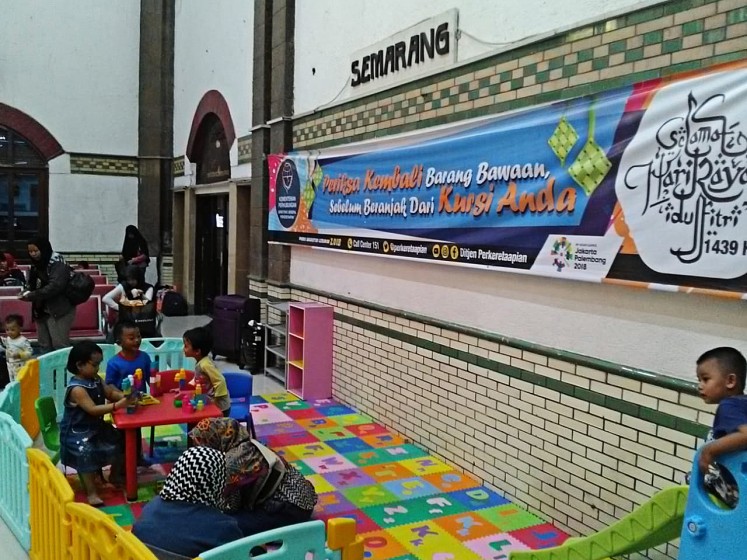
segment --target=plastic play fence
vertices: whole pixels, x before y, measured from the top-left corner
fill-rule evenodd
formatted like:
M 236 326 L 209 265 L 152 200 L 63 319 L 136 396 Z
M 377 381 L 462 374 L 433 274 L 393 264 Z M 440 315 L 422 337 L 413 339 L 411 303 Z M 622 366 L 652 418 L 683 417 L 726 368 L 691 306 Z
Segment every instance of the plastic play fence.
M 94 560 L 114 558 L 125 560 L 157 560 L 156 556 L 141 542 L 129 532 L 122 529 L 105 514 L 85 504 L 74 503 L 72 490 L 65 477 L 53 464 L 43 451 L 32 449 L 33 442 L 30 436 L 37 437 L 39 427 L 35 417 L 34 402 L 38 396 L 52 396 L 61 411 L 67 377 L 65 367 L 69 350 L 65 349 L 46 354 L 29 362 L 20 372 L 18 380 L 8 385 L 0 394 L 0 473 L 0 515 L 33 560 Z M 281 547 L 268 553 L 267 560 L 294 560 L 301 557 L 310 560 L 362 560 L 364 544 L 355 531 L 355 521 L 351 519 L 328 520 L 327 532 L 322 521 L 314 521 L 245 538 L 202 553 L 201 560 L 231 560 L 247 558 L 249 549 L 258 544 L 279 541 L 283 543 Z M 182 339 L 146 339 L 141 346 L 158 365 L 159 370 L 194 367 L 194 360 L 183 358 Z M 116 346 L 101 344 L 105 361 L 115 354 Z
M 8 414 L 0 411 L 0 478 L 0 515 L 24 548 L 28 550 L 30 545 L 29 510 L 29 498 L 27 490 L 29 479 L 29 468 L 26 456 L 26 452 L 33 444 L 32 440 L 22 427 Z

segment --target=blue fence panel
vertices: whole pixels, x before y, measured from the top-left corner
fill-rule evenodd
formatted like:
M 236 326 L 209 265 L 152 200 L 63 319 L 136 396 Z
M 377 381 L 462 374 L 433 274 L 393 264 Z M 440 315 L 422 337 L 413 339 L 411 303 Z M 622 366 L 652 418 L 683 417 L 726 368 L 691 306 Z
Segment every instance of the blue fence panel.
M 120 349 L 117 345 L 113 344 L 102 344 L 104 343 L 98 345 L 102 348 L 103 354 L 103 359 L 100 366 L 100 372 L 105 373 L 108 360 L 112 358 Z
M 20 396 L 21 394 L 19 382 L 15 381 L 8 384 L 0 393 L 0 412 L 7 414 L 16 422 L 20 425 L 21 409 Z
M 67 382 L 69 375 L 66 369 L 68 355 L 70 350 L 69 348 L 64 348 L 47 353 L 38 357 L 39 365 L 39 396 L 50 396 L 54 399 L 57 410 L 61 412 L 64 408 L 64 398 Z
M 153 338 L 143 340 L 141 346 L 141 350 L 147 352 L 156 363 L 159 371 L 178 369 L 183 368 L 193 370 L 196 364 L 194 358 L 186 358 L 183 353 L 183 340 L 180 338 Z
M 30 529 L 29 522 L 30 502 L 28 490 L 29 476 L 29 469 L 26 451 L 34 443 L 23 428 L 10 415 L 0 412 L 0 474 L 0 516 L 16 537 L 25 550 L 30 550 Z
M 326 548 L 326 534 L 324 521 L 315 520 L 269 531 L 234 541 L 200 554 L 199 558 L 203 560 L 244 560 L 254 557 L 249 554 L 253 547 L 271 543 L 282 542 L 281 546 L 277 549 L 269 551 L 259 557 L 263 560 L 340 560 L 341 556 L 340 551 L 332 551 Z

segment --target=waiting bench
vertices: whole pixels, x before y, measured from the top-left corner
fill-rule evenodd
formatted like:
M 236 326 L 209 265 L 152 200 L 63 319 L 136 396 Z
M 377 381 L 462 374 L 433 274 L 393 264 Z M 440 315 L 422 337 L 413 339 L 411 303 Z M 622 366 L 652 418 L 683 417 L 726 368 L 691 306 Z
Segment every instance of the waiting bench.
M 70 333 L 70 339 L 105 339 L 105 332 L 102 311 L 101 296 L 93 294 L 86 302 L 76 306 L 76 315 Z M 0 295 L 0 319 L 4 319 L 8 314 L 17 314 L 23 318 L 22 334 L 33 341 L 38 338 L 36 324 L 32 319 L 32 307 L 30 302 L 19 300 L 16 296 Z

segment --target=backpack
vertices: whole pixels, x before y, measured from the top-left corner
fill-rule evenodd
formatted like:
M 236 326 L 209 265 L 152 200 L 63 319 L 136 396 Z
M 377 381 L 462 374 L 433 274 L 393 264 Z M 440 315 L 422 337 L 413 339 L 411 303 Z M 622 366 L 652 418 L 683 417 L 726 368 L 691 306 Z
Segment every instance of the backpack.
M 66 296 L 72 305 L 76 306 L 87 301 L 93 292 L 95 284 L 93 278 L 89 275 L 79 271 L 75 271 L 71 270 L 65 293 Z
M 163 295 L 161 301 L 161 313 L 166 316 L 184 316 L 188 315 L 188 306 L 184 297 L 179 293 L 172 290 L 168 290 Z

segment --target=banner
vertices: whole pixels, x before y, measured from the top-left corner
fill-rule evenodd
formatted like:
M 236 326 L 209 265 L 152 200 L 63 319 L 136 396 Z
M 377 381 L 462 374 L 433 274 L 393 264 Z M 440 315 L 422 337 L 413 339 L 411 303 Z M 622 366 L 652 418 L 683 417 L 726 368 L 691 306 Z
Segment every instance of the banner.
M 268 157 L 270 185 L 268 230 L 270 241 L 403 258 L 426 260 L 585 281 L 645 284 L 657 289 L 715 292 L 732 297 L 747 297 L 747 88 L 747 67 L 734 64 L 695 74 L 652 80 L 621 89 L 390 140 L 389 146 L 345 152 L 275 154 Z

